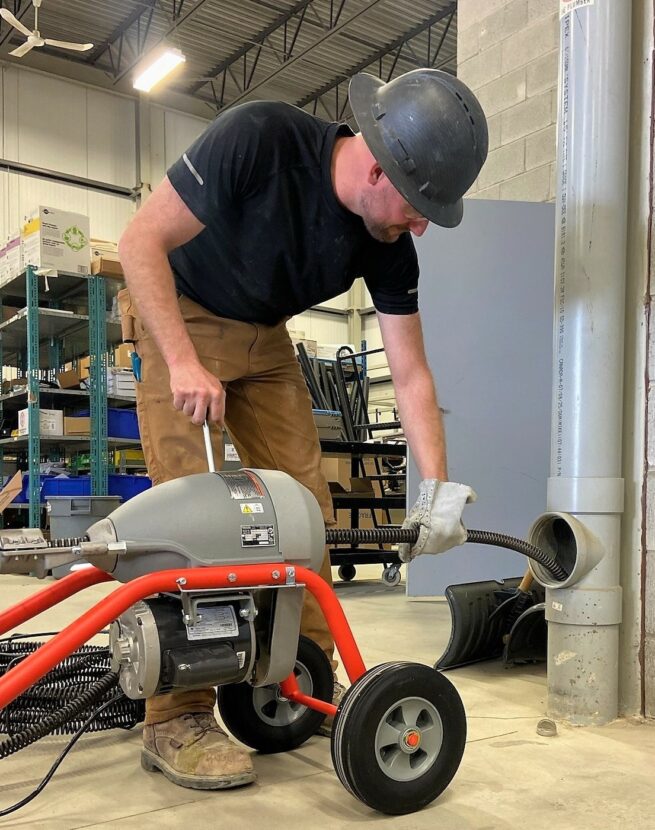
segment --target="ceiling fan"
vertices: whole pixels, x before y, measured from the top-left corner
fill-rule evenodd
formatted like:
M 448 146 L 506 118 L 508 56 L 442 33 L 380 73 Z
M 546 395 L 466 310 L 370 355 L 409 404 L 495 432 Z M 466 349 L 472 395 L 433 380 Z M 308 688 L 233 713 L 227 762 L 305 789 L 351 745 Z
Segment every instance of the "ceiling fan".
M 41 5 L 42 0 L 32 0 L 35 12 L 34 29 L 32 32 L 8 10 L 4 8 L 0 8 L 0 16 L 8 23 L 28 38 L 26 42 L 9 53 L 16 57 L 22 57 L 36 47 L 50 46 L 78 51 L 86 51 L 93 48 L 94 43 L 75 43 L 43 38 L 38 30 L 38 11 Z

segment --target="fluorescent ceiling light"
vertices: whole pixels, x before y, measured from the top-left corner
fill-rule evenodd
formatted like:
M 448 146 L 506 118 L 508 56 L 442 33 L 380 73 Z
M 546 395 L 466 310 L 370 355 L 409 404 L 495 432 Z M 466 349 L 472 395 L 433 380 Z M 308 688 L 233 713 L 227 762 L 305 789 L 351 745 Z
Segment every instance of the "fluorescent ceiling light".
M 148 92 L 160 81 L 170 73 L 176 67 L 181 63 L 185 61 L 185 57 L 179 50 L 173 49 L 168 49 L 142 68 L 132 84 L 134 88 L 141 91 Z

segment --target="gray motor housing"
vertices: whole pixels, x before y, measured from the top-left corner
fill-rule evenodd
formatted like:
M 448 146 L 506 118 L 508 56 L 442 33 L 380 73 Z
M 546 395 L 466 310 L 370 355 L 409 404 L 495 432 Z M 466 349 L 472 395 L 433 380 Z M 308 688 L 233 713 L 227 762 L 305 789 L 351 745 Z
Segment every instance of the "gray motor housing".
M 89 528 L 87 535 L 92 542 L 134 542 L 135 552 L 109 556 L 105 560 L 94 559 L 94 563 L 123 583 L 145 574 L 165 569 L 277 562 L 294 564 L 319 571 L 324 556 L 325 536 L 324 522 L 319 505 L 311 492 L 287 474 L 278 471 L 245 469 L 240 471 L 196 474 L 161 484 L 135 497 Z
M 322 512 L 312 493 L 290 476 L 278 471 L 245 469 L 240 471 L 197 474 L 160 484 L 125 503 L 86 531 L 91 542 L 126 542 L 126 553 L 94 558 L 94 563 L 123 583 L 159 570 L 269 563 L 298 565 L 318 572 L 324 556 L 325 530 Z M 256 662 L 247 661 L 242 679 L 256 686 L 279 682 L 290 674 L 295 664 L 304 589 L 301 585 L 292 584 L 277 588 L 253 586 L 250 592 L 255 608 L 254 620 L 250 621 L 257 654 Z M 134 628 L 132 617 L 147 617 L 128 611 L 113 627 L 113 639 L 119 640 L 119 631 L 128 631 L 117 652 L 112 645 L 117 670 L 121 670 L 121 685 L 129 697 L 142 697 L 162 690 L 159 678 L 160 661 L 170 642 L 155 623 L 142 632 Z M 217 672 L 212 684 L 225 682 Z M 220 593 L 206 598 L 221 603 Z M 175 688 L 185 688 L 183 679 Z M 179 626 L 183 627 L 181 612 Z

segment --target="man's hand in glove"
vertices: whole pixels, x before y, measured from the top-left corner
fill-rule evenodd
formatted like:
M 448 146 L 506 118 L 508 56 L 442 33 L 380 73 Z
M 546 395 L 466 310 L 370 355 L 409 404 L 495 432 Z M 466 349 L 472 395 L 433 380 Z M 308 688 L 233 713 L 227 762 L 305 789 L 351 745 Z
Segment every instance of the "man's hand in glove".
M 403 543 L 399 545 L 399 556 L 402 562 L 408 562 L 423 553 L 437 554 L 464 543 L 468 535 L 462 521 L 462 514 L 465 504 L 474 502 L 477 498 L 476 493 L 468 486 L 452 482 L 442 482 L 436 479 L 425 479 L 420 483 L 419 497 L 402 525 L 403 529 L 416 528 L 420 531 L 416 544 Z

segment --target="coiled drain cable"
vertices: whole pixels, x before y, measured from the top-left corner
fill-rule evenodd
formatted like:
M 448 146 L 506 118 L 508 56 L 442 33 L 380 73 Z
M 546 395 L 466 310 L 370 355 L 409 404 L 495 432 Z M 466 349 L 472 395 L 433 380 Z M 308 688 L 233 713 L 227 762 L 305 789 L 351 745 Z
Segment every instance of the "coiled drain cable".
M 518 552 L 539 563 L 546 569 L 559 581 L 564 581 L 569 575 L 563 567 L 553 558 L 539 548 L 524 540 L 494 532 L 475 530 L 467 530 L 467 542 L 503 547 Z M 326 544 L 357 544 L 414 543 L 418 537 L 418 530 L 413 528 L 407 529 L 387 527 L 367 529 L 347 529 L 327 528 L 325 533 L 326 539 Z

